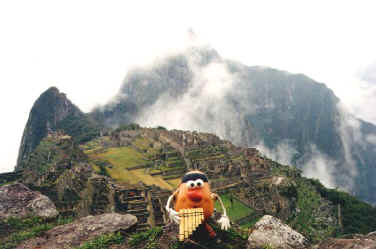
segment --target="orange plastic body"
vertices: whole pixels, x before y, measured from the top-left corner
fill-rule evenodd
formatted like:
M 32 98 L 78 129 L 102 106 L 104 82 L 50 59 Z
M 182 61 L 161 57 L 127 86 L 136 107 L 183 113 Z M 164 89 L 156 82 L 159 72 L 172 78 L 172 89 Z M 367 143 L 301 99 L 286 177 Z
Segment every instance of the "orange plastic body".
M 214 201 L 211 197 L 211 193 L 209 183 L 205 182 L 203 187 L 200 188 L 188 189 L 187 184 L 183 183 L 180 184 L 176 195 L 175 196 L 175 201 L 174 208 L 178 213 L 180 209 L 196 208 L 203 208 L 204 212 L 204 217 L 206 221 L 213 214 L 214 208 Z M 192 196 L 197 197 L 199 198 L 192 198 Z

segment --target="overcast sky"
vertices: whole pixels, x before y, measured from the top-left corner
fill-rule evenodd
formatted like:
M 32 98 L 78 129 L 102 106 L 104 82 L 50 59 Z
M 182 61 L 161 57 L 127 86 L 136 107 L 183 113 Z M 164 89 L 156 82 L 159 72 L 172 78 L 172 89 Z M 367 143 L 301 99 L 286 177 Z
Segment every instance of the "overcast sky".
M 1 0 L 0 5 L 0 109 L 1 118 L 0 172 L 13 171 L 23 130 L 33 103 L 41 93 L 51 86 L 56 86 L 84 111 L 88 111 L 96 104 L 104 103 L 117 92 L 126 73 L 133 66 L 146 64 L 172 50 L 181 49 L 187 45 L 189 29 L 193 29 L 199 40 L 212 46 L 224 57 L 236 60 L 248 65 L 262 65 L 297 73 L 302 73 L 327 85 L 340 97 L 349 110 L 365 120 L 376 123 L 376 113 L 372 110 L 376 103 L 376 52 L 375 45 L 376 1 L 264 1 L 124 1 L 78 1 L 56 1 L 52 0 L 38 1 Z

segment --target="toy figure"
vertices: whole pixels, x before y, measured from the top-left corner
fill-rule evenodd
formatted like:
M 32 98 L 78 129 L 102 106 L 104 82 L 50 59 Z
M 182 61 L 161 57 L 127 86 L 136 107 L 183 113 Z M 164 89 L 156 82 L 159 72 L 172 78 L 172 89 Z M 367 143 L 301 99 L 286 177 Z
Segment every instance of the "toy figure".
M 215 237 L 216 235 L 213 229 L 206 221 L 212 216 L 214 209 L 214 201 L 218 199 L 220 202 L 223 212 L 222 217 L 217 221 L 221 226 L 221 230 L 227 230 L 230 226 L 230 221 L 226 214 L 226 211 L 220 196 L 216 194 L 211 192 L 207 176 L 203 172 L 199 171 L 190 171 L 183 176 L 180 184 L 177 190 L 169 197 L 166 205 L 166 209 L 169 214 L 169 218 L 176 223 L 179 224 L 181 219 L 179 216 L 179 211 L 183 209 L 203 208 L 204 219 L 203 223 L 211 238 Z M 174 201 L 174 209 L 170 208 L 170 204 L 173 199 Z

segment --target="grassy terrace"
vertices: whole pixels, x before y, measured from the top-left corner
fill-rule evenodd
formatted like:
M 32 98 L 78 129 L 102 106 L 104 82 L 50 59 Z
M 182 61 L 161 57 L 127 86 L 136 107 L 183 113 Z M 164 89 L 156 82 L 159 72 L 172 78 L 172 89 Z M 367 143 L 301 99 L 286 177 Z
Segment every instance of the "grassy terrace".
M 100 174 L 107 175 L 120 182 L 126 182 L 134 185 L 140 181 L 148 185 L 156 185 L 164 189 L 172 190 L 174 188 L 179 184 L 180 176 L 178 171 L 180 170 L 184 171 L 185 167 L 185 161 L 179 156 L 179 152 L 171 148 L 167 151 L 162 153 L 161 165 L 157 167 L 153 166 L 153 159 L 161 153 L 161 145 L 150 139 L 143 137 L 138 137 L 132 141 L 130 146 L 103 148 L 101 140 L 96 140 L 89 142 L 81 147 L 90 158 L 94 170 Z M 177 175 L 177 179 L 164 180 L 165 175 L 172 176 Z M 146 168 L 138 169 L 130 169 L 130 168 L 149 164 Z M 161 173 L 164 172 L 164 174 L 152 176 L 149 174 L 156 173 Z M 166 161 L 163 160 L 163 154 L 167 153 Z
M 114 167 L 106 167 L 106 170 L 109 175 L 116 180 L 128 182 L 133 184 L 141 181 L 140 176 L 126 169 L 133 166 L 145 164 L 147 163 L 142 154 L 133 149 L 129 147 L 120 147 L 118 148 L 108 148 L 105 152 L 97 154 L 89 154 L 89 157 L 95 160 L 100 160 L 107 161 Z M 98 169 L 98 166 L 94 165 L 94 169 Z
M 145 173 L 144 169 L 137 169 L 130 172 L 134 175 L 141 181 L 148 185 L 156 185 L 162 188 L 170 190 L 173 190 L 173 186 L 164 180 L 163 180 L 162 176 L 158 175 L 159 176 L 152 176 L 148 174 Z
M 147 153 L 147 156 L 151 158 L 159 153 L 160 149 L 159 147 L 152 147 L 151 144 L 153 144 L 152 140 L 143 137 L 139 137 L 132 142 L 132 145 L 136 148 Z
M 131 147 L 118 147 L 114 148 L 108 148 L 105 152 L 97 154 L 89 154 L 89 156 L 95 163 L 95 160 L 106 161 L 110 163 L 113 167 L 106 167 L 106 172 L 114 179 L 120 182 L 126 182 L 131 184 L 135 184 L 141 181 L 142 182 L 148 185 L 156 185 L 164 189 L 172 190 L 174 185 L 171 184 L 163 179 L 162 176 L 150 176 L 150 172 L 144 169 L 129 170 L 127 169 L 131 167 L 140 165 L 144 165 L 151 162 L 144 158 L 144 154 L 137 151 Z M 93 168 L 98 172 L 100 171 L 100 167 L 94 163 Z
M 148 161 L 144 158 L 143 154 L 138 152 L 134 149 L 130 147 L 118 147 L 114 148 L 110 148 L 106 150 L 106 152 L 95 155 L 92 157 L 98 157 L 102 159 L 104 159 L 108 161 L 113 165 L 124 169 L 134 166 L 146 164 Z
M 172 189 L 176 189 L 180 183 L 181 179 L 179 178 L 175 179 L 173 179 L 167 180 L 165 181 L 167 182 L 174 188 Z
M 230 201 L 231 195 L 229 194 L 222 194 L 220 196 L 223 202 L 227 212 L 227 214 L 230 218 L 231 221 L 235 222 L 240 219 L 247 216 L 251 215 L 253 212 L 253 210 L 239 201 L 234 197 L 233 200 L 233 205 L 231 205 L 231 199 Z M 222 210 L 219 201 L 216 201 L 215 206 L 216 210 L 221 212 L 222 214 Z

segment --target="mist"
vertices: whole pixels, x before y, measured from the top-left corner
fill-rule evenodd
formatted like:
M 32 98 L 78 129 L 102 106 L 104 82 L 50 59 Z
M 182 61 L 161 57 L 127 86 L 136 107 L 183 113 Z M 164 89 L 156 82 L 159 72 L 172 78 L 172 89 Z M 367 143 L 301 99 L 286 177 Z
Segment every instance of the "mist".
M 238 122 L 239 118 L 237 113 L 233 106 L 227 102 L 226 97 L 234 88 L 236 77 L 229 72 L 225 64 L 219 60 L 215 60 L 203 66 L 200 64 L 204 59 L 201 54 L 193 53 L 188 53 L 186 57 L 188 61 L 188 65 L 192 76 L 189 87 L 184 94 L 176 97 L 165 93 L 160 96 L 154 104 L 145 109 L 135 118 L 135 122 L 148 127 L 155 127 L 160 125 L 170 129 L 193 130 L 214 133 L 222 138 L 229 138 L 233 141 L 240 142 L 240 135 L 236 132 L 242 129 L 241 124 Z M 230 126 L 231 129 L 225 128 Z
M 365 67 L 364 69 L 360 70 L 358 74 L 360 79 L 361 79 L 372 84 L 376 84 L 376 62 L 374 62 Z
M 256 147 L 266 156 L 282 164 L 295 166 L 301 169 L 304 176 L 319 179 L 326 187 L 343 189 L 349 192 L 353 191 L 358 173 L 354 153 L 355 145 L 365 149 L 370 144 L 376 145 L 376 134 L 363 134 L 360 121 L 352 115 L 340 100 L 334 107 L 333 114 L 336 120 L 335 131 L 339 138 L 341 149 L 340 155 L 329 155 L 322 151 L 313 143 L 307 145 L 303 148 L 298 148 L 296 142 L 290 139 L 282 139 L 279 143 L 272 146 L 259 134 L 255 134 L 253 115 L 258 115 L 262 113 L 273 113 L 280 110 L 285 111 L 287 116 L 295 95 L 288 91 L 294 91 L 300 85 L 296 85 L 289 89 L 284 89 L 283 85 L 257 85 L 257 72 L 271 74 L 271 80 L 277 80 L 281 77 L 288 81 L 297 79 L 305 81 L 309 84 L 318 84 L 308 78 L 264 67 L 247 67 L 237 62 L 222 59 L 217 52 L 207 45 L 202 46 L 190 47 L 158 57 L 153 63 L 129 71 L 118 94 L 106 105 L 99 108 L 102 112 L 117 113 L 105 120 L 108 126 L 115 127 L 125 122 L 134 122 L 146 127 L 155 127 L 162 126 L 168 129 L 193 130 L 212 133 L 239 146 Z M 278 87 L 274 91 L 284 90 L 289 97 L 285 107 L 281 107 L 274 97 L 270 95 L 268 87 Z M 135 111 L 125 112 L 118 106 L 127 102 L 127 111 L 135 107 Z

